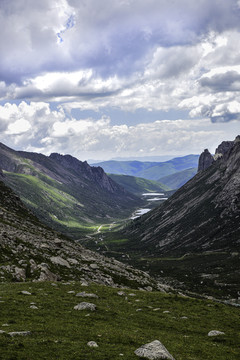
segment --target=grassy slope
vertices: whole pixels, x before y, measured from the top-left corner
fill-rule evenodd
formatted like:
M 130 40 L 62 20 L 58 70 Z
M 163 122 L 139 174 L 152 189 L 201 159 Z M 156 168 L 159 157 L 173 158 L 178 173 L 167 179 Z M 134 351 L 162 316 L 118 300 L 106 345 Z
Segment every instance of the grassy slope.
M 74 238 L 78 238 L 82 233 L 87 231 L 94 232 L 102 223 L 109 223 L 114 222 L 115 218 L 104 217 L 106 213 L 112 213 L 112 203 L 109 194 L 109 202 L 101 200 L 101 193 L 96 192 L 89 194 L 85 192 L 79 193 L 77 188 L 75 192 L 73 187 L 69 187 L 54 180 L 40 173 L 33 175 L 10 173 L 5 172 L 8 182 L 24 203 L 36 214 L 39 219 L 48 225 Z M 123 217 L 130 215 L 131 211 L 126 204 L 126 208 L 117 214 Z M 96 217 L 96 207 L 98 207 L 98 212 Z
M 19 360 L 34 359 L 83 360 L 118 359 L 122 357 L 129 360 L 138 358 L 133 352 L 142 345 L 157 339 L 163 343 L 176 360 L 238 360 L 240 356 L 239 344 L 240 340 L 239 327 L 239 309 L 209 301 L 188 298 L 175 295 L 168 295 L 155 292 L 151 293 L 134 290 L 135 296 L 129 296 L 132 290 L 125 290 L 127 297 L 117 295 L 118 289 L 94 285 L 86 288 L 77 283 L 58 283 L 56 287 L 48 283 L 16 283 L 14 284 L 2 284 L 0 289 L 1 303 L 0 312 L 1 322 L 0 329 L 7 332 L 16 331 L 31 331 L 31 335 L 11 337 L 6 334 L 0 334 L 0 360 Z M 82 301 L 90 301 L 97 305 L 97 311 L 77 311 L 72 308 Z M 98 295 L 99 299 L 84 299 L 76 296 L 68 291 L 81 291 L 92 292 Z M 215 330 L 222 331 L 226 334 L 218 337 L 207 337 L 208 331 Z M 99 348 L 91 348 L 87 346 L 87 341 L 97 341 Z M 30 302 L 35 302 L 38 309 L 30 309 Z M 22 290 L 28 290 L 33 295 L 21 295 Z
M 191 179 L 197 172 L 197 168 L 191 168 L 189 169 L 183 170 L 168 176 L 162 177 L 159 179 L 158 180 L 160 183 L 165 185 L 172 189 L 177 189 L 184 185 L 187 181 Z
M 155 181 L 149 180 L 142 178 L 126 175 L 109 174 L 110 177 L 116 182 L 122 186 L 129 192 L 133 193 L 136 195 L 141 195 L 142 193 L 149 192 L 164 192 L 169 190 L 168 186 L 165 185 Z

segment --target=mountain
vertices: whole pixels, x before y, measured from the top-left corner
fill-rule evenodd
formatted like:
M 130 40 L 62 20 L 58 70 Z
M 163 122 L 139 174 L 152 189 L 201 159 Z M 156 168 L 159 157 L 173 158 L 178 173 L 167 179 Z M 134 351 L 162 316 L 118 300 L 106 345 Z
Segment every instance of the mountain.
M 163 177 L 158 180 L 161 184 L 163 184 L 171 189 L 177 189 L 181 187 L 182 186 L 194 176 L 197 172 L 197 168 L 191 168 L 189 169 L 184 170 L 174 173 L 174 174 Z
M 81 232 L 88 229 L 95 224 L 109 223 L 116 218 L 126 217 L 131 214 L 134 209 L 141 204 L 141 200 L 132 194 L 127 193 L 125 189 L 120 186 L 107 176 L 101 167 L 91 167 L 86 162 L 82 162 L 75 158 L 69 155 L 51 154 L 49 157 L 41 154 L 21 151 L 15 151 L 0 143 L 0 166 L 3 170 L 5 175 L 4 182 L 11 187 L 27 206 L 44 222 L 50 226 L 71 236 L 77 238 Z
M 149 275 L 125 265 L 115 260 L 110 259 L 86 249 L 76 242 L 70 240 L 49 228 L 41 223 L 22 202 L 18 196 L 0 180 L 0 265 L 1 282 L 12 281 L 39 281 L 76 280 L 86 284 L 89 282 L 113 286 L 127 285 L 135 287 L 145 287 L 150 285 L 157 288 L 157 283 L 150 279 Z
M 117 183 L 122 186 L 129 192 L 134 194 L 138 196 L 140 196 L 144 193 L 151 192 L 165 192 L 169 190 L 168 186 L 152 180 L 148 180 L 143 178 L 134 177 L 134 176 L 125 175 L 109 174 L 109 177 Z
M 117 234 L 118 242 L 118 254 L 126 254 L 133 265 L 141 267 L 178 286 L 189 290 L 213 295 L 219 297 L 232 298 L 237 299 L 240 283 L 239 268 L 240 258 L 240 138 L 239 135 L 230 146 L 225 147 L 221 145 L 212 158 L 212 164 L 209 163 L 209 155 L 204 159 L 205 155 L 201 156 L 199 161 L 203 166 L 199 168 L 199 172 L 189 181 L 160 206 L 130 223 L 121 234 Z M 120 238 L 126 239 L 120 247 Z M 117 249 L 108 246 L 109 252 Z
M 106 173 L 117 174 L 127 175 L 144 178 L 150 180 L 154 180 L 156 181 L 162 177 L 173 174 L 180 171 L 190 168 L 197 167 L 199 155 L 186 155 L 188 156 L 179 157 L 163 162 L 157 162 L 125 161 L 107 161 L 95 164 L 102 167 Z

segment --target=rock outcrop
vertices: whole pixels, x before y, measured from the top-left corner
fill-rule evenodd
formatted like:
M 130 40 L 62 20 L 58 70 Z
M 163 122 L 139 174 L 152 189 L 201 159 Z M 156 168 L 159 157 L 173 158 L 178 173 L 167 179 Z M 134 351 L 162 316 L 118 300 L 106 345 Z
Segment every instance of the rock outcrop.
M 198 168 L 198 172 L 206 170 L 209 166 L 211 166 L 214 161 L 214 159 L 212 155 L 211 154 L 208 149 L 205 149 L 203 153 L 200 155 Z
M 216 161 L 221 158 L 226 161 L 228 159 L 230 152 L 234 145 L 234 141 L 223 141 L 217 148 L 213 157 L 211 153 L 210 153 L 208 149 L 205 149 L 204 152 L 200 155 L 198 167 L 198 172 L 203 171 L 207 169 Z

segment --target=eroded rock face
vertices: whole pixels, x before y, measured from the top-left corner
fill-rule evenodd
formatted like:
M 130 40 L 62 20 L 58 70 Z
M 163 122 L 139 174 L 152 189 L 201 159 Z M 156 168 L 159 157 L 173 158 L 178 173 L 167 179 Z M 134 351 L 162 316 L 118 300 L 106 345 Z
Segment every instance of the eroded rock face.
M 215 152 L 215 158 L 222 157 L 225 159 L 227 159 L 228 156 L 230 151 L 234 145 L 234 141 L 223 141 L 217 148 Z
M 211 154 L 208 149 L 205 149 L 203 153 L 200 155 L 198 168 L 198 172 L 206 170 L 207 168 L 211 166 L 214 161 L 214 159 L 212 155 Z

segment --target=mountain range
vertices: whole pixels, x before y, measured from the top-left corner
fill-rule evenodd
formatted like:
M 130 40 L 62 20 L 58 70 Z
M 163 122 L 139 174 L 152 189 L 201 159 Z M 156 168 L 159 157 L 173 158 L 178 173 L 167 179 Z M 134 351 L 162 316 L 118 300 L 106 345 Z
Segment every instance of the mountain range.
M 37 216 L 42 221 L 46 224 L 72 237 L 79 237 L 79 234 L 100 223 L 109 223 L 116 219 L 127 217 L 132 213 L 134 209 L 142 204 L 142 200 L 131 194 L 107 176 L 101 167 L 90 167 L 87 162 L 82 162 L 75 158 L 69 155 L 61 155 L 56 153 L 46 156 L 42 154 L 27 152 L 13 150 L 3 144 L 0 144 L 0 168 L 4 171 L 4 176 L 3 180 L 5 184 L 12 188 L 21 199 Z
M 94 164 L 102 167 L 106 173 L 115 174 L 128 175 L 143 178 L 150 180 L 160 181 L 161 183 L 161 178 L 165 177 L 190 168 L 197 168 L 198 164 L 199 155 L 186 155 L 188 156 L 179 157 L 163 162 L 153 162 L 147 161 L 143 162 L 139 161 L 116 161 L 112 160 Z
M 189 291 L 208 294 L 227 299 L 238 299 L 240 282 L 240 221 L 240 137 L 238 136 L 234 141 L 224 142 L 217 148 L 214 157 L 206 149 L 200 157 L 198 172 L 195 176 L 179 189 L 163 204 L 137 219 L 132 221 L 120 232 L 106 236 L 101 243 L 97 245 L 105 254 L 124 259 L 134 265 L 148 271 L 169 284 Z

